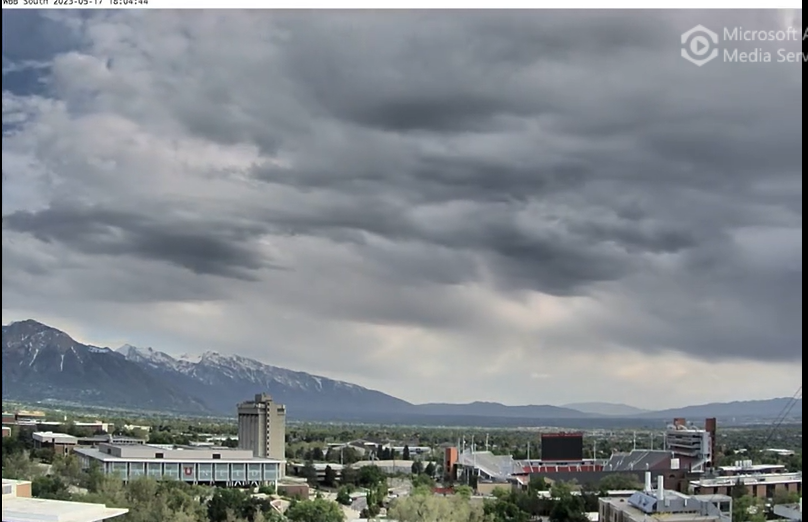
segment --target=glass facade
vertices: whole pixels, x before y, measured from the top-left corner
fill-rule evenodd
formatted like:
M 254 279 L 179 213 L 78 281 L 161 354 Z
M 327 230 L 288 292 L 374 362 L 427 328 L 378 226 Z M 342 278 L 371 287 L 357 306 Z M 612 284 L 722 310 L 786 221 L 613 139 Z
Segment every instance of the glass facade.
M 147 463 L 147 475 L 152 478 L 159 479 L 163 476 L 162 463 L 153 463 L 149 462 L 151 463 Z
M 119 462 L 105 463 L 103 467 L 106 473 L 117 475 L 125 480 L 133 479 L 145 475 L 156 479 L 179 480 L 183 481 L 208 483 L 213 482 L 221 483 L 240 482 L 273 482 L 278 480 L 280 475 L 280 465 L 273 463 L 246 463 L 208 462 L 195 462 L 173 463 L 150 460 L 149 461 Z
M 195 481 L 197 476 L 196 471 L 196 465 L 193 463 L 182 463 L 181 466 L 181 480 L 186 481 Z
M 214 475 L 217 482 L 225 482 L 230 480 L 230 464 L 220 464 L 218 463 L 214 465 L 215 467 Z
M 163 476 L 167 479 L 174 480 L 179 480 L 179 464 L 175 463 L 166 463 L 162 466 L 164 466 Z
M 213 464 L 205 463 L 201 463 L 197 465 L 197 476 L 199 481 L 209 482 L 213 480 Z
M 111 474 L 119 476 L 121 478 L 127 478 L 128 473 L 127 464 L 125 463 L 120 463 L 116 462 L 111 464 Z
M 245 481 L 246 479 L 245 464 L 231 464 L 231 480 L 236 481 Z

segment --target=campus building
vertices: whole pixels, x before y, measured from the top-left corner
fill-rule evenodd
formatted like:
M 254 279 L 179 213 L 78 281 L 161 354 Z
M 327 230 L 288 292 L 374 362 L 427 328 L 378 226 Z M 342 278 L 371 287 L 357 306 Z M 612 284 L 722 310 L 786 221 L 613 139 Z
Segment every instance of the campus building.
M 97 464 L 105 474 L 116 475 L 126 481 L 143 476 L 148 476 L 157 479 L 176 480 L 199 484 L 213 485 L 227 487 L 242 487 L 275 484 L 283 475 L 283 460 L 255 457 L 252 451 L 226 448 L 202 448 L 190 446 L 158 445 L 121 445 L 102 443 L 94 448 L 76 448 L 74 452 L 78 457 L 83 470 Z
M 246 401 L 238 405 L 237 409 L 238 419 L 238 449 L 249 450 L 256 457 L 275 459 L 279 461 L 285 461 L 286 438 L 286 409 L 284 405 L 276 404 L 268 394 L 256 394 L 253 401 Z
M 78 442 L 78 438 L 67 434 L 47 431 L 48 432 L 36 432 L 32 433 L 32 438 L 34 443 L 34 447 L 38 449 L 44 448 L 51 449 L 57 454 L 64 455 L 68 454 L 71 450 L 77 446 Z
M 773 511 L 776 516 L 791 522 L 802 522 L 802 498 L 800 497 L 798 504 L 788 504 L 776 505 L 773 507 Z
M 667 428 L 665 434 L 665 449 L 671 452 L 673 457 L 679 460 L 680 466 L 693 472 L 703 472 L 714 467 L 714 459 L 716 451 L 716 418 L 706 418 L 703 429 L 689 423 L 683 418 L 676 418 Z
M 599 512 L 598 521 L 603 522 L 732 522 L 732 498 L 727 495 L 689 495 L 664 489 L 664 477 L 659 477 L 657 488 L 652 488 L 652 477 L 649 471 L 645 476 L 645 490 L 635 492 L 629 497 L 600 497 L 599 502 Z
M 738 475 L 724 477 L 704 478 L 690 482 L 690 490 L 695 493 L 702 494 L 730 494 L 735 486 L 739 484 L 743 485 L 750 495 L 763 499 L 773 499 L 776 495 L 786 493 L 802 493 L 802 472 L 795 473 L 782 473 Z
M 99 522 L 118 517 L 127 513 L 129 509 L 115 508 L 109 508 L 102 504 L 76 502 L 31 498 L 31 482 L 2 479 L 2 522 L 9 522 Z

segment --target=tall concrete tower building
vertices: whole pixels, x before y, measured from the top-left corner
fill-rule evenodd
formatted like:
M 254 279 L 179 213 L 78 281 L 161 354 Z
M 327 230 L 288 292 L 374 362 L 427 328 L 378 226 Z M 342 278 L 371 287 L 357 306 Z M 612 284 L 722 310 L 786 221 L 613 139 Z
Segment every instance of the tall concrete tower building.
M 247 449 L 253 451 L 254 456 L 281 460 L 285 460 L 286 440 L 285 436 L 286 424 L 286 406 L 275 403 L 268 394 L 256 394 L 254 400 L 244 402 L 238 405 L 238 449 Z

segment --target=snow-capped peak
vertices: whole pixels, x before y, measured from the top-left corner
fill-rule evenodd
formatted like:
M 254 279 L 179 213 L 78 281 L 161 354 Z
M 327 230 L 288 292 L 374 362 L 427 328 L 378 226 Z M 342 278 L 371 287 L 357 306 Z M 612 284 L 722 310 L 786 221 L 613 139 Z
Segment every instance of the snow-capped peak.
M 337 388 L 356 390 L 360 388 L 345 382 L 327 379 L 302 372 L 285 369 L 269 365 L 253 359 L 238 355 L 225 355 L 215 351 L 208 351 L 198 354 L 183 354 L 176 358 L 150 348 L 140 348 L 130 345 L 123 345 L 118 351 L 134 362 L 144 363 L 150 366 L 173 370 L 214 385 L 223 378 L 255 383 L 259 387 L 264 388 L 274 385 L 279 385 L 298 390 L 323 390 L 326 386 L 326 381 Z
M 197 364 L 202 360 L 202 355 L 196 354 L 186 354 L 179 355 L 178 360 L 180 361 L 193 364 Z
M 175 359 L 169 355 L 163 352 L 157 351 L 150 347 L 144 348 L 139 348 L 130 344 L 126 344 L 115 350 L 120 353 L 130 360 L 152 363 L 153 364 L 174 367 L 176 363 Z

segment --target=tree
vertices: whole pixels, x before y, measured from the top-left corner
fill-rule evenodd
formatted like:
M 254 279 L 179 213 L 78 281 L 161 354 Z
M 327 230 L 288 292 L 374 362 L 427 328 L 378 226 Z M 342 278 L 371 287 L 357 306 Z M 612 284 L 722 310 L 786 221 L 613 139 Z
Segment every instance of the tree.
M 424 472 L 424 466 L 422 462 L 418 460 L 417 460 L 415 461 L 414 461 L 411 467 L 411 473 L 414 475 L 418 475 Z
M 463 497 L 443 497 L 428 495 L 414 495 L 398 498 L 392 504 L 388 512 L 389 517 L 400 522 L 483 522 L 485 515 L 482 505 L 473 504 Z
M 777 505 L 786 504 L 797 504 L 801 497 L 799 493 L 781 490 L 775 492 L 773 499 L 773 504 Z
M 528 522 L 530 519 L 530 515 L 521 509 L 517 504 L 513 502 L 511 496 L 506 494 L 492 502 L 486 502 L 484 506 L 484 511 L 489 522 Z
M 324 480 L 323 482 L 325 486 L 333 488 L 336 484 L 337 480 L 337 474 L 329 464 L 325 469 L 324 476 Z
M 228 515 L 234 515 L 245 510 L 245 506 L 249 499 L 248 495 L 241 490 L 228 488 L 217 488 L 215 492 L 208 502 L 207 510 L 208 517 L 211 522 L 228 522 Z
M 318 487 L 318 478 L 317 471 L 312 461 L 307 461 L 301 471 L 301 476 L 306 479 L 307 483 L 312 487 Z
M 737 500 L 743 497 L 748 496 L 749 493 L 748 489 L 741 480 L 742 479 L 737 479 L 730 492 L 731 496 L 733 500 Z
M 749 495 L 745 495 L 738 498 L 733 498 L 732 511 L 732 518 L 733 522 L 762 522 L 766 520 L 764 507 L 761 504 L 760 500 Z
M 455 494 L 461 497 L 468 499 L 472 496 L 473 490 L 470 486 L 464 485 L 459 485 L 454 490 Z
M 360 486 L 369 488 L 386 481 L 383 471 L 377 466 L 372 465 L 359 468 L 357 478 L 357 484 Z
M 100 465 L 97 461 L 93 460 L 91 463 L 89 468 L 82 478 L 83 485 L 90 493 L 97 493 L 101 485 L 105 479 L 104 473 Z
M 59 476 L 41 476 L 35 478 L 32 482 L 32 494 L 34 497 L 57 500 L 70 500 L 70 494 L 68 490 L 68 486 Z
M 570 485 L 560 482 L 556 482 L 551 489 L 552 505 L 549 517 L 550 522 L 588 522 L 585 512 L 584 500 L 579 496 L 573 495 Z
M 412 477 L 411 481 L 413 488 L 417 488 L 423 486 L 430 490 L 435 487 L 435 482 L 433 478 L 426 474 L 419 474 Z
M 315 461 L 323 461 L 325 458 L 322 448 L 318 446 L 315 446 L 312 450 L 311 455 L 311 459 Z
M 429 462 L 426 466 L 424 470 L 424 473 L 429 476 L 434 478 L 434 477 L 436 473 L 436 466 L 434 462 Z
M 276 488 L 272 485 L 266 484 L 262 484 L 258 489 L 258 493 L 266 495 L 274 495 L 276 492 Z
M 340 453 L 340 460 L 342 464 L 348 465 L 353 464 L 362 460 L 362 456 L 357 449 L 349 446 L 342 449 Z
M 340 504 L 348 506 L 352 504 L 352 499 L 350 495 L 350 491 L 347 486 L 343 486 L 339 488 L 336 499 L 336 501 Z
M 367 503 L 367 508 L 363 511 L 366 515 L 362 518 L 371 518 L 377 516 L 383 506 L 388 493 L 388 490 L 386 480 L 381 481 L 368 488 L 366 499 Z
M 51 469 L 51 473 L 65 479 L 70 485 L 79 485 L 83 477 L 83 473 L 78 458 L 74 455 L 57 455 L 54 459 Z
M 410 450 L 408 444 L 403 447 L 402 455 L 402 459 L 405 460 L 410 460 L 411 455 L 410 454 Z
M 344 513 L 338 504 L 321 498 L 297 502 L 288 509 L 286 513 L 287 518 L 292 522 L 345 522 L 345 517 Z
M 532 492 L 547 491 L 549 488 L 549 486 L 544 478 L 545 477 L 535 476 L 530 479 L 528 486 L 528 491 Z
M 31 461 L 27 452 L 22 451 L 7 456 L 3 453 L 2 472 L 2 477 L 5 478 L 23 480 L 30 480 L 42 474 L 34 462 Z
M 345 467 L 342 471 L 340 479 L 340 483 L 344 485 L 358 485 L 358 476 L 359 474 L 356 468 L 350 467 Z

